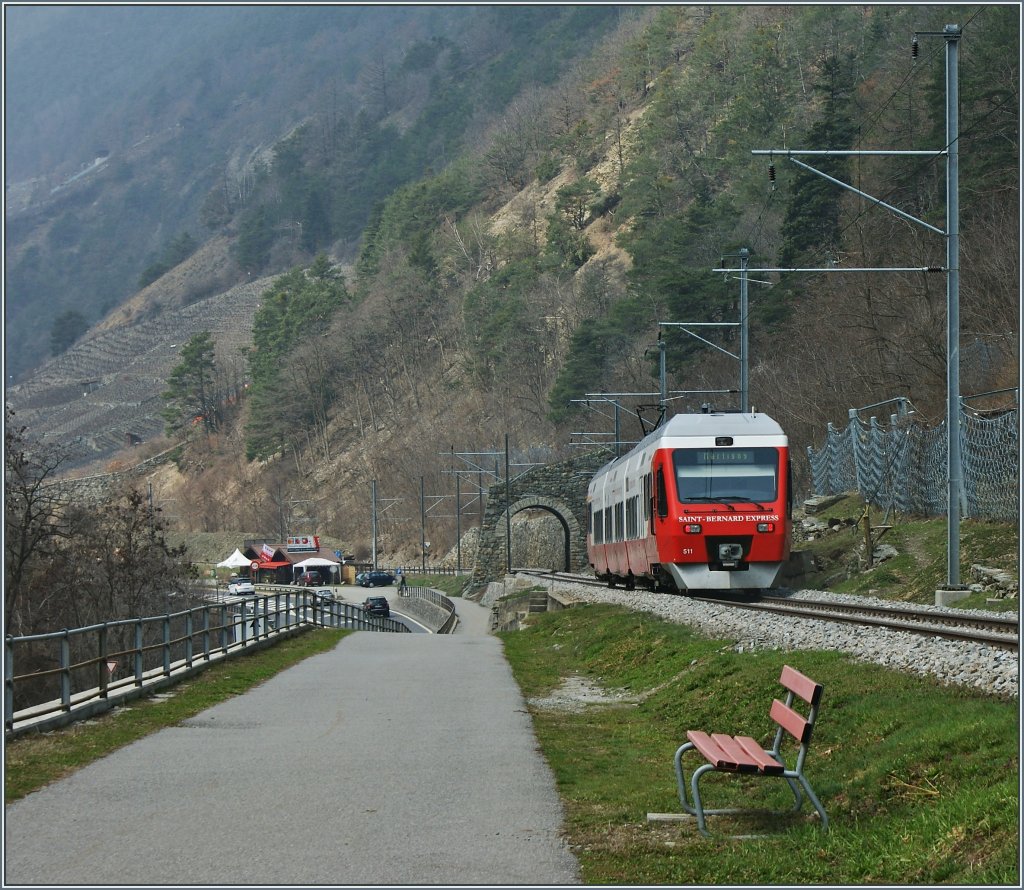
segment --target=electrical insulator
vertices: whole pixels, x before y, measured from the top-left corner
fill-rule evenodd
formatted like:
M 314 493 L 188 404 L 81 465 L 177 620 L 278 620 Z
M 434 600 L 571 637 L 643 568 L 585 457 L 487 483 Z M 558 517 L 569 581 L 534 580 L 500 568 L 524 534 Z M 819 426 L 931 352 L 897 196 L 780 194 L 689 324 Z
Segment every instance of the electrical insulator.
M 776 181 L 776 172 L 774 164 L 770 164 L 768 168 L 768 177 L 770 182 L 773 183 Z
M 919 52 L 919 48 L 917 36 L 915 35 L 912 40 L 911 53 L 913 59 L 917 59 Z

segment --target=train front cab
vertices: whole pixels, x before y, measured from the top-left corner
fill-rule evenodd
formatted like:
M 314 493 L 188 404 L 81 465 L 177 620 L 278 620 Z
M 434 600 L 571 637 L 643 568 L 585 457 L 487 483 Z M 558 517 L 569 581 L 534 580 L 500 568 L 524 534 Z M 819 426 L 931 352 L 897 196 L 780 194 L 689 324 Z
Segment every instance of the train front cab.
M 717 442 L 730 444 L 696 443 L 658 449 L 654 456 L 654 528 L 661 583 L 685 591 L 772 588 L 789 555 L 791 537 L 790 523 L 791 487 L 787 440 L 761 437 L 747 441 L 722 437 Z

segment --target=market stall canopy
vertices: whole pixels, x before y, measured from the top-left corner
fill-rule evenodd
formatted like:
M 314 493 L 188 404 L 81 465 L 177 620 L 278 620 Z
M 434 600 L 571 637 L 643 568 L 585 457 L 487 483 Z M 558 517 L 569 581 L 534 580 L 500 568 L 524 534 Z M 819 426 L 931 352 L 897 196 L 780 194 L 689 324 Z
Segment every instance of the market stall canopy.
M 241 567 L 248 567 L 252 560 L 243 555 L 237 547 L 233 554 L 223 561 L 217 564 L 217 567 L 228 567 L 232 568 Z
M 332 560 L 320 557 L 312 557 L 294 564 L 298 568 L 302 568 L 323 566 L 338 565 L 340 564 L 340 560 Z

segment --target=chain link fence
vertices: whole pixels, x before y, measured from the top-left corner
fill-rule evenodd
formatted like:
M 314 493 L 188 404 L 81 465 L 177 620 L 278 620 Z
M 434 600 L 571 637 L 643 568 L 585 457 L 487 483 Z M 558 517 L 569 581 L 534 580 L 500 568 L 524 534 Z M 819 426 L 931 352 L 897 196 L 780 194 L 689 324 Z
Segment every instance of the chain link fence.
M 867 502 L 882 508 L 920 515 L 944 515 L 947 511 L 947 436 L 945 423 L 929 430 L 908 415 L 894 415 L 884 428 L 874 416 L 866 424 L 852 411 L 847 429 L 840 431 L 829 423 L 826 443 L 821 449 L 807 448 L 816 495 L 827 495 L 857 490 Z M 963 471 L 962 516 L 1013 521 L 1019 516 L 1019 423 L 1017 407 L 998 412 L 979 412 L 964 406 L 959 417 Z

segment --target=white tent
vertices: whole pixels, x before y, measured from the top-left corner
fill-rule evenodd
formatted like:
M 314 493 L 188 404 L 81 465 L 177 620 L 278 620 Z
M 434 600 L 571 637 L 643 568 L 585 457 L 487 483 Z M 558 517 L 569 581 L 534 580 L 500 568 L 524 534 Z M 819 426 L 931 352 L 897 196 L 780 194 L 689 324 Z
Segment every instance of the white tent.
M 336 566 L 340 564 L 340 560 L 332 560 L 320 557 L 312 557 L 294 564 L 294 567 L 303 569 L 327 566 Z
M 339 572 L 340 561 L 327 559 L 322 557 L 310 557 L 310 558 L 294 564 L 293 569 L 298 570 L 299 573 L 312 569 L 328 567 L 330 575 L 337 575 Z
M 250 566 L 252 560 L 246 557 L 236 548 L 233 554 L 223 561 L 217 564 L 217 567 L 234 568 L 246 567 Z

